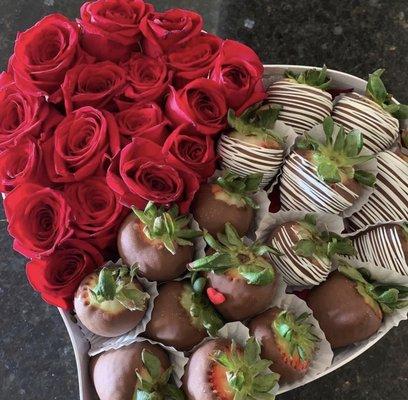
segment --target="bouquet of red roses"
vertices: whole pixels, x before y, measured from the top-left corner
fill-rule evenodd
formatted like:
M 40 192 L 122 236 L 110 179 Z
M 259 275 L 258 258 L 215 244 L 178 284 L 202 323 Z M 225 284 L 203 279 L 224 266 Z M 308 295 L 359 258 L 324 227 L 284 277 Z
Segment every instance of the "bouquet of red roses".
M 150 201 L 167 208 L 177 203 L 182 213 L 187 213 L 194 196 L 203 182 L 214 173 L 217 159 L 214 145 L 218 134 L 226 128 L 228 110 L 232 108 L 238 116 L 250 106 L 263 100 L 266 95 L 262 82 L 263 66 L 257 55 L 245 45 L 204 32 L 202 17 L 193 11 L 177 9 L 159 12 L 151 5 L 141 0 L 99 0 L 85 3 L 82 7 L 79 20 L 72 21 L 59 14 L 49 15 L 28 30 L 18 34 L 7 71 L 0 74 L 0 187 L 6 197 L 4 203 L 10 233 L 14 239 L 14 249 L 30 259 L 27 265 L 28 280 L 46 302 L 67 309 L 71 309 L 74 292 L 83 278 L 116 252 L 116 237 L 118 228 L 132 205 L 142 210 Z

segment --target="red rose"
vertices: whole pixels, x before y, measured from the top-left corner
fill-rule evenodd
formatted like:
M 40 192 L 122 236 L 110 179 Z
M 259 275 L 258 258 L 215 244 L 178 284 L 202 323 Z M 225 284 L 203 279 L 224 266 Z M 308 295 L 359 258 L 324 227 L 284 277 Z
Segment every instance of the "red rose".
M 188 167 L 199 175 L 204 180 L 214 174 L 216 167 L 216 157 L 213 140 L 210 136 L 196 135 L 192 129 L 185 125 L 177 128 L 167 139 L 163 147 L 162 151 L 168 161 L 172 163 L 179 163 Z
M 66 185 L 64 192 L 65 198 L 72 210 L 73 227 L 75 231 L 75 236 L 80 239 L 86 240 L 99 249 L 104 249 L 115 242 L 118 225 L 122 222 L 122 216 L 123 207 L 118 202 L 114 192 L 108 187 L 105 177 L 92 177 L 79 182 Z
M 137 53 L 130 58 L 130 60 L 122 65 L 126 72 L 127 82 L 123 95 L 117 102 L 120 108 L 122 108 L 140 102 L 146 102 L 159 100 L 167 89 L 171 81 L 172 73 L 168 71 L 165 61 L 160 57 L 154 58 Z
M 50 188 L 43 187 L 37 184 L 27 183 L 23 183 L 17 187 L 7 195 L 4 201 L 4 207 L 7 219 L 9 223 L 8 231 L 14 239 L 14 249 L 28 258 L 36 258 L 45 256 L 51 254 L 57 246 L 72 235 L 73 231 L 70 225 L 70 216 L 71 210 L 64 198 L 63 194 Z
M 26 182 L 46 183 L 47 179 L 46 174 L 43 168 L 42 163 L 41 151 L 36 142 L 32 139 L 28 137 L 20 142 L 17 146 L 7 149 L 1 154 L 0 161 L 0 192 L 5 193 L 10 191 L 20 184 Z
M 253 50 L 241 43 L 230 40 L 225 40 L 222 46 L 220 54 L 217 59 L 212 73 L 211 78 L 223 87 L 229 107 L 233 109 L 239 114 L 252 105 L 265 99 L 266 95 L 262 80 L 264 68 L 258 56 Z
M 32 96 L 22 92 L 18 89 L 12 79 L 11 75 L 3 72 L 0 76 L 0 152 L 6 149 L 14 146 L 22 139 L 29 136 L 35 137 L 39 137 L 42 131 L 44 122 L 49 117 L 50 109 L 44 99 Z
M 78 22 L 82 28 L 83 33 L 81 43 L 83 48 L 90 54 L 94 56 L 100 61 L 109 60 L 117 62 L 126 59 L 132 52 L 137 50 L 137 46 L 140 38 L 140 32 L 139 25 L 141 20 L 145 14 L 154 10 L 153 6 L 141 0 L 96 0 L 98 1 L 86 2 L 81 9 L 81 18 Z
M 169 96 L 166 103 L 166 114 L 174 125 L 190 124 L 193 125 L 195 130 L 206 135 L 215 135 L 226 127 L 226 116 L 228 110 L 224 94 L 220 85 L 213 81 L 203 78 L 199 78 L 187 84 L 183 89 L 177 91 L 171 87 Z
M 144 37 L 143 46 L 146 54 L 153 56 L 167 52 L 172 46 L 186 42 L 193 37 L 199 34 L 203 27 L 203 21 L 202 16 L 190 10 L 178 9 L 171 9 L 164 12 L 151 12 L 144 17 L 140 24 L 140 28 Z
M 44 18 L 28 30 L 18 35 L 15 45 L 15 52 L 10 60 L 9 69 L 13 74 L 17 85 L 24 93 L 39 96 L 45 95 L 52 96 L 51 100 L 58 101 L 60 96 L 57 93 L 64 79 L 67 70 L 77 63 L 78 59 L 82 57 L 78 44 L 79 33 L 79 29 L 76 24 L 60 14 L 53 14 Z
M 161 152 L 161 147 L 155 143 L 143 138 L 136 138 L 123 149 L 113 160 L 107 174 L 107 184 L 119 195 L 121 203 L 127 206 L 134 205 L 142 210 L 149 201 L 166 206 L 177 203 L 182 213 L 186 213 L 195 194 L 199 187 L 199 181 L 195 173 L 185 167 L 167 162 Z
M 222 40 L 217 36 L 205 33 L 201 33 L 188 41 L 173 47 L 167 56 L 167 61 L 171 68 L 175 70 L 174 85 L 178 87 L 184 86 L 186 84 L 190 81 L 200 77 L 207 77 L 214 64 L 215 60 L 218 56 Z
M 104 261 L 102 256 L 97 249 L 85 241 L 80 240 L 70 239 L 56 249 L 54 253 L 49 256 L 39 260 L 33 260 L 27 263 L 26 269 L 27 277 L 34 290 L 40 293 L 43 300 L 52 305 L 68 310 L 72 310 L 73 297 L 81 281 L 89 274 L 102 265 Z
M 43 147 L 44 157 L 48 175 L 51 181 L 59 183 L 67 182 L 80 181 L 102 170 L 103 164 L 106 159 L 110 159 L 120 150 L 120 141 L 118 129 L 113 115 L 106 111 L 97 110 L 91 107 L 83 107 L 69 114 L 58 126 L 53 137 L 46 141 Z
M 125 85 L 126 79 L 126 72 L 120 67 L 109 61 L 91 64 L 82 64 L 76 66 L 67 72 L 62 88 L 66 110 L 69 114 L 73 109 L 77 109 L 86 106 L 90 106 L 96 108 L 103 108 L 107 106 L 115 96 L 121 93 Z
M 122 143 L 128 144 L 134 137 L 142 137 L 150 140 L 162 145 L 166 139 L 167 135 L 167 126 L 169 125 L 169 121 L 165 118 L 161 109 L 156 103 L 144 103 L 142 104 L 136 104 L 131 107 L 120 112 L 115 115 L 116 121 L 118 126 L 119 132 L 122 137 Z

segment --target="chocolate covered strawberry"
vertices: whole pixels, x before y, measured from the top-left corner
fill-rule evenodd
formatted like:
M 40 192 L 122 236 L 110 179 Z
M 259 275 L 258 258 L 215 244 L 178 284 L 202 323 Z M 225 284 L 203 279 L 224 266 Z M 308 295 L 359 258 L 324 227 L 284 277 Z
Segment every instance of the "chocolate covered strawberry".
M 307 133 L 296 143 L 296 148 L 287 159 L 283 168 L 280 188 L 282 208 L 286 210 L 293 210 L 319 211 L 337 214 L 341 213 L 349 208 L 357 201 L 361 194 L 364 186 L 375 186 L 375 176 L 370 172 L 364 169 L 364 164 L 374 157 L 369 155 L 361 155 L 363 144 L 363 137 L 361 132 L 355 130 L 346 134 L 343 127 L 336 127 L 332 120 L 329 116 L 323 123 L 325 139 L 320 139 Z
M 354 92 L 345 95 L 339 99 L 333 110 L 333 119 L 344 126 L 347 132 L 353 129 L 357 129 L 361 131 L 364 138 L 364 144 L 371 152 L 376 153 L 389 149 L 397 139 L 399 134 L 399 123 L 398 119 L 404 119 L 408 118 L 408 105 L 396 104 L 392 101 L 392 96 L 387 91 L 381 79 L 384 69 L 379 69 L 369 75 L 365 96 Z
M 269 238 L 268 243 L 278 250 L 283 255 L 279 256 L 271 254 L 272 259 L 276 267 L 282 274 L 285 281 L 288 285 L 299 286 L 317 285 L 326 279 L 332 269 L 332 260 L 335 255 L 354 255 L 355 251 L 351 239 L 344 238 L 334 232 L 330 232 L 323 228 L 318 228 L 315 214 L 307 214 L 303 220 L 295 221 L 290 221 L 276 227 Z
M 298 73 L 290 71 L 285 71 L 285 78 L 276 82 L 272 83 L 268 89 L 268 96 L 267 100 L 269 104 L 279 105 L 283 108 L 279 115 L 279 120 L 292 127 L 297 134 L 302 134 L 322 122 L 325 118 L 331 114 L 333 107 L 331 95 L 326 90 L 329 88 L 330 80 L 327 74 L 327 68 L 324 66 L 321 70 L 311 69 Z
M 165 281 L 175 279 L 184 273 L 187 264 L 193 259 L 194 249 L 193 239 L 201 235 L 199 231 L 190 228 L 191 218 L 185 215 L 179 215 L 178 207 L 174 206 L 168 211 L 158 207 L 150 201 L 144 211 L 133 208 L 133 213 L 127 217 L 120 228 L 117 241 L 119 254 L 124 262 L 128 265 L 138 263 L 140 274 L 151 281 Z
M 190 350 L 208 336 L 215 336 L 220 328 L 223 326 L 223 322 L 208 300 L 203 294 L 205 283 L 205 279 L 194 275 L 192 285 L 185 281 L 164 283 L 159 289 L 159 294 L 154 303 L 154 307 L 150 321 L 146 329 L 146 333 L 147 337 L 182 351 Z
M 261 357 L 273 361 L 271 369 L 280 375 L 280 382 L 285 383 L 290 383 L 304 377 L 307 373 L 320 340 L 313 332 L 313 325 L 306 321 L 309 315 L 306 313 L 297 316 L 291 312 L 275 307 L 266 311 L 253 319 L 249 324 L 250 334 L 256 338 L 260 343 L 262 348 Z
M 382 284 L 373 280 L 369 272 L 362 269 L 357 269 L 342 262 L 337 272 L 331 274 L 328 279 L 319 286 L 312 289 L 307 298 L 307 302 L 325 335 L 333 348 L 339 348 L 367 339 L 377 332 L 381 325 L 385 314 L 391 314 L 394 310 L 408 306 L 408 287 L 388 284 Z
M 74 306 L 77 317 L 87 329 L 96 334 L 105 337 L 114 337 L 119 336 L 127 332 L 136 327 L 143 318 L 147 309 L 148 303 L 150 296 L 146 293 L 141 285 L 136 278 L 136 273 L 137 269 L 134 267 L 117 266 L 115 265 L 111 267 L 105 267 L 98 273 L 91 274 L 84 278 L 79 287 L 75 295 L 74 302 Z
M 183 388 L 189 400 L 269 400 L 275 400 L 274 392 L 279 376 L 269 370 L 270 361 L 261 359 L 260 354 L 260 344 L 253 338 L 249 338 L 244 349 L 229 339 L 215 339 L 201 345 L 191 356 L 183 379 Z
M 266 309 L 270 304 L 275 294 L 277 287 L 277 274 L 275 268 L 269 261 L 267 257 L 268 253 L 277 253 L 275 249 L 256 242 L 250 245 L 245 243 L 231 224 L 227 223 L 225 227 L 225 233 L 217 235 L 218 241 L 207 232 L 204 236 L 205 240 L 212 249 L 213 253 L 189 264 L 188 268 L 193 272 L 204 271 L 207 279 L 207 294 L 217 310 L 224 318 L 230 321 L 244 320 L 258 314 Z
M 284 157 L 286 139 L 281 131 L 282 127 L 275 124 L 281 108 L 280 106 L 261 108 L 258 104 L 246 110 L 240 117 L 237 117 L 234 111 L 230 110 L 228 116 L 228 120 L 232 131 L 221 136 L 218 142 L 218 153 L 221 157 L 221 164 L 224 169 L 227 169 L 241 176 L 245 176 L 252 173 L 262 173 L 263 177 L 261 187 L 266 186 L 278 172 Z

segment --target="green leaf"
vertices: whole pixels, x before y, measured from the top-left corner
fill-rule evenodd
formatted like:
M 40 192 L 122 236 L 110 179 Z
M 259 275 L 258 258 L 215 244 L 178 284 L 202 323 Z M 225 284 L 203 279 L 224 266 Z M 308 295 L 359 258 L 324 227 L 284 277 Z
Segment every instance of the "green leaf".
M 198 294 L 201 294 L 203 291 L 206 285 L 207 279 L 203 277 L 200 277 L 194 281 L 193 284 L 193 291 Z
M 316 246 L 313 240 L 301 239 L 295 244 L 294 248 L 295 254 L 302 257 L 306 257 L 308 258 L 313 257 L 316 251 Z
M 366 186 L 373 187 L 374 187 L 376 182 L 376 178 L 372 173 L 362 170 L 356 170 L 354 173 L 354 179 L 361 184 Z
M 230 387 L 236 391 L 241 391 L 243 387 L 245 382 L 245 378 L 243 372 L 241 371 L 235 371 L 233 372 L 227 372 L 227 379 Z
M 235 246 L 241 246 L 242 244 L 241 238 L 240 237 L 237 231 L 233 225 L 231 223 L 227 222 L 225 225 L 225 232 L 227 236 L 228 242 Z
M 342 239 L 338 240 L 336 239 L 328 243 L 327 254 L 329 258 L 333 257 L 336 254 L 343 255 L 347 255 L 351 256 L 356 254 L 356 251 L 353 245 L 353 244 L 352 240 L 348 239 Z
M 257 392 L 264 393 L 270 392 L 276 385 L 278 381 L 278 377 L 277 374 L 276 374 L 270 373 L 272 374 L 259 375 L 254 378 L 254 388 Z
M 312 213 L 309 213 L 305 215 L 304 220 L 306 223 L 312 226 L 316 226 L 317 222 L 317 218 L 316 214 Z
M 334 129 L 334 123 L 333 119 L 329 116 L 330 117 L 326 117 L 323 122 L 323 127 L 326 138 L 326 143 L 330 145 L 332 144 L 333 135 Z
M 157 357 L 145 349 L 143 349 L 142 354 L 142 360 L 144 365 L 153 379 L 156 379 L 160 377 L 161 373 L 161 363 L 158 357 Z
M 140 390 L 136 390 L 134 395 L 133 398 L 135 400 L 152 400 L 151 394 L 147 392 Z
M 341 181 L 341 179 L 338 168 L 335 164 L 328 163 L 324 164 L 323 163 L 318 165 L 317 169 L 318 175 L 323 181 L 329 184 L 332 184 L 337 183 Z
M 168 384 L 167 384 L 165 388 L 164 393 L 169 399 L 174 400 L 185 400 L 185 396 L 183 391 L 175 386 L 176 385 Z
M 244 351 L 244 357 L 246 361 L 247 362 L 251 364 L 256 362 L 259 358 L 261 353 L 261 349 L 260 345 L 257 340 L 253 337 L 252 337 L 247 340 L 246 345 Z
M 333 150 L 336 152 L 341 152 L 345 146 L 346 140 L 346 136 L 345 131 L 343 126 L 340 126 L 339 130 L 336 137 L 333 147 Z
M 244 277 L 249 284 L 263 286 L 267 285 L 273 282 L 275 278 L 275 274 L 273 268 L 263 268 L 256 265 L 245 264 L 238 267 L 238 271 L 240 275 Z
M 361 273 L 355 268 L 345 263 L 343 263 L 338 267 L 338 271 L 340 272 L 348 278 L 356 282 L 359 282 L 364 285 L 368 284 L 368 283 Z
M 369 97 L 377 103 L 381 105 L 387 100 L 388 94 L 384 84 L 381 79 L 382 74 L 386 70 L 382 69 L 378 69 L 373 73 L 369 75 L 368 83 L 366 89 L 367 96 Z
M 320 71 L 316 69 L 310 69 L 302 72 L 298 74 L 292 71 L 285 71 L 285 77 L 292 79 L 298 83 L 316 87 L 325 90 L 330 86 L 330 80 L 327 75 L 327 67 L 324 65 Z
M 361 151 L 363 147 L 363 137 L 361 132 L 356 130 L 352 130 L 347 134 L 345 142 L 345 152 L 347 157 L 356 157 Z
M 399 109 L 394 112 L 392 112 L 393 116 L 399 119 L 399 120 L 403 120 L 408 119 L 408 105 L 402 104 L 400 104 L 398 108 Z
M 142 311 L 146 310 L 146 304 L 150 297 L 149 294 L 140 290 L 136 287 L 129 287 L 127 288 L 125 287 L 116 294 L 116 298 L 123 306 L 131 311 Z

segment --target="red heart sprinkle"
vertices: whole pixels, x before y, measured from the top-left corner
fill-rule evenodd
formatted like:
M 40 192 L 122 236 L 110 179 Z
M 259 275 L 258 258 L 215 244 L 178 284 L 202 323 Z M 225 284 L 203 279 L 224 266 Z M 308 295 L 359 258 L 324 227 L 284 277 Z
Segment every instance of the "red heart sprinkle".
M 219 292 L 215 289 L 210 287 L 211 288 L 207 288 L 207 295 L 210 301 L 215 305 L 219 305 L 225 302 L 226 300 L 225 296 L 221 293 Z

